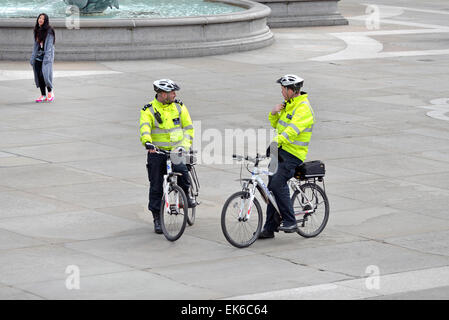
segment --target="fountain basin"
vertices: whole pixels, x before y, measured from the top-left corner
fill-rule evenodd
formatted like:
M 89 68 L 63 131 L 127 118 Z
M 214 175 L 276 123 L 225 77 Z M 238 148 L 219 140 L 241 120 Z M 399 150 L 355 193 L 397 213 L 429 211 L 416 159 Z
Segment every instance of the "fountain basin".
M 0 0 L 0 18 L 35 18 L 39 13 L 44 12 L 48 14 L 52 19 L 60 18 L 65 19 L 67 15 L 66 10 L 73 5 L 81 14 L 81 19 L 87 18 L 104 19 L 114 19 L 155 18 L 179 17 L 212 15 L 228 13 L 244 10 L 244 8 L 237 6 L 224 3 L 219 0 L 167 0 L 163 1 L 159 0 Z M 86 3 L 88 7 L 83 7 Z
M 256 49 L 270 45 L 273 41 L 273 35 L 267 25 L 267 19 L 271 12 L 270 8 L 264 5 L 247 0 L 220 0 L 220 2 L 241 7 L 246 10 L 231 13 L 206 16 L 140 19 L 94 19 L 84 18 L 79 20 L 79 29 L 67 29 L 75 25 L 65 19 L 50 19 L 52 25 L 55 29 L 56 37 L 55 60 L 61 60 L 78 61 L 83 60 L 123 60 L 204 56 Z M 32 32 L 36 19 L 16 18 L 0 19 L 0 60 L 20 60 L 29 59 L 33 45 Z

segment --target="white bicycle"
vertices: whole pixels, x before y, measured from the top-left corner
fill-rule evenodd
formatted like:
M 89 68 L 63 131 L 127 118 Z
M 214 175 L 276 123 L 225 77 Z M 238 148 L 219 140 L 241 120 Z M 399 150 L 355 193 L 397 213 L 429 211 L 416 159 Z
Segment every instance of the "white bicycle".
M 187 198 L 182 188 L 177 185 L 177 177 L 183 175 L 172 171 L 172 167 L 171 154 L 177 157 L 181 157 L 186 152 L 172 152 L 157 148 L 153 146 L 153 150 L 157 153 L 167 156 L 167 172 L 164 176 L 163 183 L 163 194 L 160 212 L 160 218 L 161 226 L 164 236 L 170 241 L 175 241 L 181 237 L 185 229 L 188 215 L 188 203 Z
M 231 195 L 224 204 L 221 217 L 221 225 L 224 236 L 233 246 L 240 248 L 248 247 L 257 240 L 262 228 L 263 217 L 261 205 L 255 196 L 258 190 L 266 204 L 271 203 L 279 216 L 279 221 L 283 220 L 274 196 L 264 183 L 262 176 L 271 175 L 269 171 L 259 168 L 259 162 L 267 157 L 258 155 L 254 158 L 246 156 L 232 155 L 235 160 L 248 163 L 247 168 L 252 177 L 248 179 L 240 179 L 242 183 L 242 190 Z M 324 188 L 324 165 L 319 161 L 313 161 L 304 163 L 296 168 L 295 176 L 287 182 L 294 192 L 291 198 L 297 223 L 297 233 L 304 237 L 315 237 L 323 231 L 329 218 L 329 202 L 324 189 L 318 185 L 317 181 L 323 182 Z M 254 164 L 253 170 L 249 170 L 249 162 Z

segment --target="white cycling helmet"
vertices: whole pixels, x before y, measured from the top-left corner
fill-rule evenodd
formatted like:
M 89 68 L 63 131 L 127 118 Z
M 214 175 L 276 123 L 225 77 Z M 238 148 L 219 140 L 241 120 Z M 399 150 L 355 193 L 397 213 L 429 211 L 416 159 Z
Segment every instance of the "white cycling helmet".
M 155 91 L 157 92 L 161 91 L 168 92 L 180 90 L 180 88 L 176 83 L 169 79 L 161 79 L 153 82 L 153 86 Z
M 302 87 L 303 85 L 304 79 L 296 75 L 290 74 L 289 74 L 282 77 L 276 81 L 278 83 L 285 87 L 287 87 L 291 86 L 298 89 Z

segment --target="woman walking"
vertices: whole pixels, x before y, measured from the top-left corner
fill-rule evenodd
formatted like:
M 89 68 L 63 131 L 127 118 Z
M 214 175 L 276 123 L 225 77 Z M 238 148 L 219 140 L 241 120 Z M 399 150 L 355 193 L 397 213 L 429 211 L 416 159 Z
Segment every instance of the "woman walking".
M 36 85 L 41 90 L 41 96 L 35 102 L 42 102 L 46 101 L 50 102 L 54 100 L 53 83 L 52 85 L 53 77 L 54 47 L 55 39 L 55 33 L 49 22 L 49 18 L 47 14 L 43 13 L 38 16 L 34 30 L 34 45 L 32 55 L 30 61 L 34 71 L 34 77 Z M 48 90 L 48 94 L 46 94 L 46 89 Z

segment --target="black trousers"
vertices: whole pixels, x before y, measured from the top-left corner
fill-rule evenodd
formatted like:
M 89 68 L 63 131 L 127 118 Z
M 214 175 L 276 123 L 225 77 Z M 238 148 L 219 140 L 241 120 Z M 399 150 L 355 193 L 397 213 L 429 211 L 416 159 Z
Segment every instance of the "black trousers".
M 163 176 L 167 173 L 166 162 L 167 156 L 165 155 L 154 153 L 148 153 L 147 160 L 147 170 L 150 183 L 149 194 L 149 200 L 148 209 L 152 212 L 155 219 L 159 218 L 163 193 Z M 187 197 L 188 195 L 191 182 L 189 176 L 187 166 L 181 163 L 177 164 L 172 163 L 172 168 L 173 172 L 177 172 L 182 174 L 182 176 L 178 176 L 177 181 L 178 185 L 182 188 Z
M 41 93 L 44 97 L 46 94 L 46 86 L 42 70 L 43 61 L 41 61 L 35 60 L 34 68 L 36 69 L 38 76 L 39 85 Z M 48 87 L 47 86 L 48 92 L 52 92 L 52 88 Z
M 294 214 L 294 212 L 290 197 L 290 192 L 287 181 L 294 176 L 295 168 L 303 162 L 300 159 L 285 151 L 286 150 L 278 149 L 278 168 L 276 173 L 269 177 L 268 189 L 272 191 L 281 214 L 285 226 L 290 226 L 297 223 Z M 280 223 L 279 216 L 271 202 L 267 207 L 267 216 L 264 229 L 271 232 L 276 230 Z

